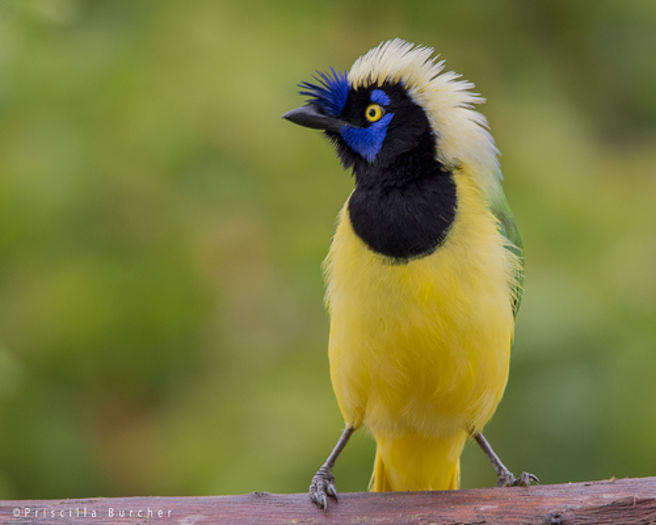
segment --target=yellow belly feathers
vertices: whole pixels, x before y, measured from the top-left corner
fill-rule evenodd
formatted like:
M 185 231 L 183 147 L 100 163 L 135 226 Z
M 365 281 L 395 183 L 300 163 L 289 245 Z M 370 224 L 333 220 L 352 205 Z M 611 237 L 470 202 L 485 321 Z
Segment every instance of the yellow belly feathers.
M 458 487 L 459 457 L 468 433 L 482 428 L 492 415 L 502 396 L 507 380 L 514 321 L 511 304 L 512 275 L 517 261 L 504 246 L 506 241 L 498 231 L 496 221 L 476 186 L 466 172 L 458 170 L 453 175 L 457 188 L 457 210 L 455 219 L 444 243 L 430 255 L 401 264 L 373 252 L 352 230 L 346 204 L 340 212 L 337 229 L 325 264 L 328 308 L 331 316 L 329 350 L 331 378 L 340 409 L 348 426 L 367 426 L 377 440 L 378 448 L 373 484 L 374 490 L 399 490 L 453 488 Z

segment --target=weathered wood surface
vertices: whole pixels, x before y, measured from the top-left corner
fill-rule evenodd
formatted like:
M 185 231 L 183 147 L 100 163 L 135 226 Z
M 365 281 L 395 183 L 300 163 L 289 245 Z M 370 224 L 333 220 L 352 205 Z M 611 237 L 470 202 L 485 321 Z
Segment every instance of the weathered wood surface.
M 259 492 L 237 496 L 193 497 L 149 497 L 0 501 L 0 524 L 133 524 L 182 525 L 331 524 L 410 524 L 487 525 L 491 524 L 582 525 L 641 525 L 656 524 L 656 477 L 527 487 L 494 488 L 439 492 L 387 493 L 347 493 L 340 495 L 339 504 L 332 501 L 326 514 L 310 503 L 307 494 L 272 494 Z

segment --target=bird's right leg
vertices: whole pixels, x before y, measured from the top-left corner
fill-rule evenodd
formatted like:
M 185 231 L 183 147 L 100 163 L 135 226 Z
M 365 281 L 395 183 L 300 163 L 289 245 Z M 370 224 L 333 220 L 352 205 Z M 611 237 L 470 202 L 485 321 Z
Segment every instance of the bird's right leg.
M 328 496 L 331 496 L 337 500 L 337 495 L 334 483 L 335 481 L 332 469 L 337 458 L 345 446 L 355 429 L 353 426 L 347 426 L 341 435 L 334 448 L 324 463 L 319 469 L 312 479 L 309 490 L 311 500 L 326 512 L 328 504 Z

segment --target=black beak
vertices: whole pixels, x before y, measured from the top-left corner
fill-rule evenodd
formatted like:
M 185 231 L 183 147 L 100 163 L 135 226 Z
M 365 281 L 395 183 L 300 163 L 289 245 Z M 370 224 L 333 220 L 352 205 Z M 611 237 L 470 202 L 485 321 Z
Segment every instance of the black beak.
M 306 105 L 290 110 L 281 117 L 294 123 L 305 127 L 338 133 L 342 127 L 347 123 L 339 119 L 322 114 L 315 110 L 312 106 Z

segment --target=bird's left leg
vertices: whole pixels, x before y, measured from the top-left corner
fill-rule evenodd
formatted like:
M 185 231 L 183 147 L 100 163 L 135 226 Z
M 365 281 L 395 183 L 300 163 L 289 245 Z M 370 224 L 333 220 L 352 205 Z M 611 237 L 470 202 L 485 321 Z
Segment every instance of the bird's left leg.
M 347 426 L 343 432 L 334 448 L 324 463 L 319 469 L 312 479 L 309 491 L 311 500 L 326 512 L 328 504 L 328 496 L 331 496 L 337 500 L 337 495 L 335 487 L 335 481 L 332 469 L 337 458 L 345 446 L 355 429 L 353 426 Z
M 533 474 L 523 471 L 517 479 L 512 472 L 506 467 L 494 451 L 489 443 L 480 432 L 474 432 L 473 437 L 479 445 L 490 461 L 497 474 L 497 487 L 518 486 L 529 486 L 534 482 L 539 483 L 538 477 Z

